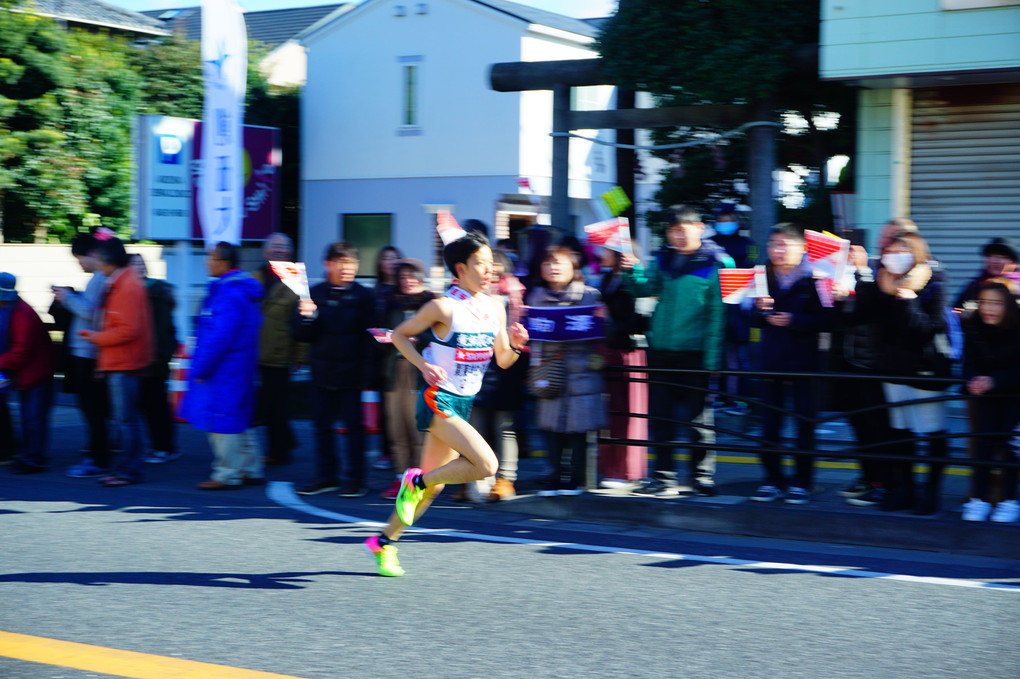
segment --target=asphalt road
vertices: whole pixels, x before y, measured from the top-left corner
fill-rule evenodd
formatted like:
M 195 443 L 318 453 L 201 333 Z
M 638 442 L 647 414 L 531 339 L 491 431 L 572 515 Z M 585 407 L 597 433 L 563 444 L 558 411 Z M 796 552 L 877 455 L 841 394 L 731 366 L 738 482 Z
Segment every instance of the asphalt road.
M 386 504 L 370 498 L 352 502 L 329 496 L 298 498 L 286 483 L 236 492 L 206 493 L 154 483 L 113 490 L 55 475 L 15 477 L 0 473 L 0 679 L 77 679 L 87 677 L 296 677 L 307 679 L 354 677 L 814 677 L 1017 677 L 1020 666 L 1020 563 L 1014 561 L 721 536 L 695 536 L 668 531 L 545 520 L 441 506 L 399 544 L 404 578 L 380 578 L 360 545 L 389 510 Z M 271 673 L 221 675 L 211 668 L 184 675 L 158 665 L 166 657 Z M 13 659 L 10 648 L 28 648 L 35 639 L 78 642 L 79 654 L 42 650 L 32 661 Z M 102 648 L 147 654 L 124 666 L 102 655 Z M 72 656 L 92 662 L 88 669 L 68 669 Z

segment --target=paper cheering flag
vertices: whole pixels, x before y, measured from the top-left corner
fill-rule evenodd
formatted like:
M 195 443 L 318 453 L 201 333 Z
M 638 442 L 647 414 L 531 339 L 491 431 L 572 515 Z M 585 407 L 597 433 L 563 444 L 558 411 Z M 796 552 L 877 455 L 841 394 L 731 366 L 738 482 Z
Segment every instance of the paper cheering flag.
M 723 268 L 719 270 L 720 285 L 723 302 L 729 304 L 739 304 L 749 293 L 755 285 L 755 269 L 751 268 L 744 269 L 728 268 Z
M 625 218 L 618 218 L 620 223 L 614 236 L 610 238 L 605 245 L 607 249 L 626 254 L 633 254 L 633 250 L 629 225 L 629 221 Z
M 466 231 L 459 225 L 451 213 L 445 210 L 437 212 L 437 230 L 440 236 L 444 246 L 448 245 L 466 235 Z
M 817 278 L 829 278 L 842 279 L 846 269 L 849 256 L 850 241 L 831 234 L 806 229 L 804 233 L 807 249 L 808 261 L 811 267 L 812 275 Z
M 630 238 L 629 219 L 620 217 L 615 217 L 610 219 L 587 225 L 584 228 L 589 243 L 593 245 L 600 245 L 612 250 L 623 253 L 632 254 L 633 251 Z
M 300 298 L 306 300 L 310 299 L 310 294 L 308 281 L 305 264 L 301 262 L 284 262 L 274 261 L 269 263 L 273 271 L 287 287 L 294 291 Z
M 633 204 L 627 195 L 621 187 L 617 186 L 600 196 L 600 197 L 609 208 L 613 215 L 621 215 L 626 209 Z
M 815 283 L 816 289 L 818 293 L 819 299 L 823 307 L 831 309 L 834 305 L 834 298 L 833 289 L 835 281 L 831 278 L 816 278 Z
M 754 270 L 755 291 L 754 297 L 765 297 L 769 296 L 766 267 L 763 265 L 756 265 L 753 270 Z

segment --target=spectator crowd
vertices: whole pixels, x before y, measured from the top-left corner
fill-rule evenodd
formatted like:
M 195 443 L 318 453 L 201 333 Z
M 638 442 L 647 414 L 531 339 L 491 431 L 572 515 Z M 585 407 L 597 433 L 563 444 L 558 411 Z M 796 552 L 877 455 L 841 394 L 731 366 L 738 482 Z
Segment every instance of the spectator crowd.
M 498 502 L 515 497 L 519 458 L 544 446 L 549 472 L 539 480 L 542 495 L 580 494 L 596 484 L 654 497 L 716 494 L 716 415 L 757 419 L 761 481 L 750 500 L 801 505 L 812 501 L 817 450 L 816 419 L 821 408 L 846 414 L 860 455 L 860 477 L 840 492 L 850 505 L 929 515 L 942 510 L 941 482 L 954 433 L 947 431 L 947 394 L 965 400 L 970 434 L 962 444 L 975 462 L 963 520 L 1007 522 L 1020 520 L 1017 492 L 1020 445 L 1020 253 L 1009 238 L 994 237 L 981 248 L 984 266 L 950 303 L 945 267 L 931 255 L 921 228 L 906 218 L 885 223 L 873 254 L 851 239 L 845 274 L 828 280 L 810 265 L 804 227 L 789 222 L 775 225 L 760 248 L 747 234 L 733 205 L 721 205 L 708 226 L 696 209 L 678 205 L 668 211 L 662 247 L 644 259 L 625 247 L 585 243 L 547 231 L 495 243 L 489 293 L 503 304 L 509 322 L 528 325 L 533 340 L 511 368 L 489 367 L 469 418 L 499 458 L 494 476 L 456 489 L 455 500 Z M 300 451 L 291 423 L 295 367 L 308 365 L 316 474 L 298 484 L 296 492 L 358 498 L 369 492 L 365 393 L 379 393 L 382 449 L 374 465 L 394 472 L 394 482 L 378 492 L 394 499 L 404 471 L 420 465 L 422 437 L 414 415 L 423 375 L 390 344 L 387 333 L 433 299 L 422 264 L 389 245 L 377 253 L 374 281 L 359 282 L 360 253 L 346 241 L 330 244 L 323 255 L 323 280 L 303 293 L 280 278 L 273 263 L 293 260 L 293 244 L 285 234 L 271 234 L 262 247 L 263 262 L 251 273 L 241 270 L 239 247 L 223 241 L 207 250 L 209 282 L 192 322 L 187 390 L 176 410 L 167 395 L 171 363 L 182 339 L 174 325 L 175 288 L 148 275 L 144 260 L 103 229 L 75 236 L 70 252 L 90 278 L 82 290 L 55 286 L 50 314 L 64 341 L 56 347 L 38 313 L 19 296 L 15 276 L 0 272 L 0 459 L 15 475 L 49 472 L 49 415 L 57 386 L 74 397 L 87 431 L 80 458 L 64 473 L 114 487 L 143 483 L 149 466 L 178 460 L 177 419 L 208 434 L 212 470 L 196 487 L 212 492 L 264 484 L 267 466 L 288 465 Z M 756 266 L 755 292 L 724 301 L 720 271 Z M 572 332 L 548 335 L 536 331 L 560 317 L 571 318 Z M 648 446 L 596 442 L 600 433 L 607 439 L 648 441 Z M 436 338 L 428 331 L 413 339 L 419 352 Z M 655 298 L 651 314 L 639 314 L 637 299 Z M 464 227 L 487 235 L 487 226 L 472 219 Z M 793 422 L 793 438 L 782 435 L 787 418 Z M 17 430 L 9 406 L 17 398 Z

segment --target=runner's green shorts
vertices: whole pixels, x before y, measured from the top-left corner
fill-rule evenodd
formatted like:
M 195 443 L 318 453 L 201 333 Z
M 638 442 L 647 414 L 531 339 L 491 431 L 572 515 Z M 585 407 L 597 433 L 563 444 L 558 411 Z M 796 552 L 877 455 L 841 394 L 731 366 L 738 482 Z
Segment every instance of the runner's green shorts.
M 435 416 L 445 419 L 452 417 L 459 417 L 465 421 L 469 421 L 474 400 L 474 396 L 462 396 L 445 391 L 433 386 L 427 386 L 420 393 L 416 409 L 416 423 L 418 431 L 428 431 Z

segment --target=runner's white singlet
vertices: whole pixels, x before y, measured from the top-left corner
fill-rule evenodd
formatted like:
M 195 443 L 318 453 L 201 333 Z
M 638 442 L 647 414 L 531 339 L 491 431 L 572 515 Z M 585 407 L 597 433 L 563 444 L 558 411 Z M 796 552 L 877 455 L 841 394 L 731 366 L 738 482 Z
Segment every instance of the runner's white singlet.
M 424 350 L 423 357 L 427 362 L 440 367 L 446 371 L 447 379 L 435 386 L 445 391 L 462 396 L 474 396 L 480 389 L 483 376 L 492 358 L 494 339 L 499 326 L 493 305 L 484 297 L 476 298 L 455 285 L 445 295 L 454 301 L 450 332 L 448 338 L 438 338 L 432 330 L 434 338 Z

